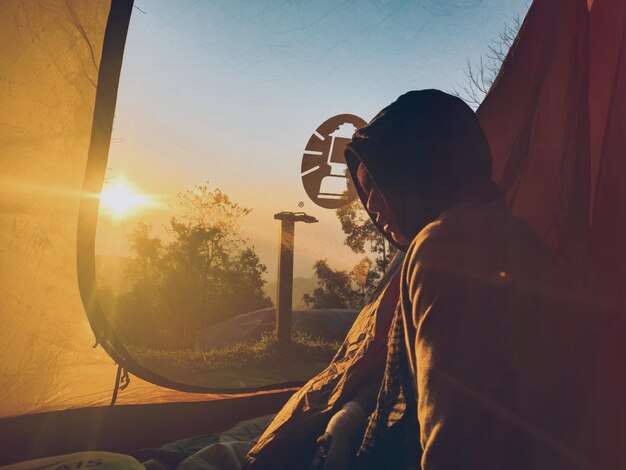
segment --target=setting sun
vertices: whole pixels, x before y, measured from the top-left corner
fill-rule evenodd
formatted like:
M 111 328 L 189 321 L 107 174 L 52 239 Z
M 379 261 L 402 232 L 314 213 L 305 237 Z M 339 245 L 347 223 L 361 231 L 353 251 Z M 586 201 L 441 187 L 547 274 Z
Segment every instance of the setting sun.
M 100 196 L 100 200 L 103 207 L 113 215 L 117 217 L 122 217 L 126 215 L 134 209 L 148 204 L 148 197 L 138 193 L 124 182 L 120 181 L 104 188 Z

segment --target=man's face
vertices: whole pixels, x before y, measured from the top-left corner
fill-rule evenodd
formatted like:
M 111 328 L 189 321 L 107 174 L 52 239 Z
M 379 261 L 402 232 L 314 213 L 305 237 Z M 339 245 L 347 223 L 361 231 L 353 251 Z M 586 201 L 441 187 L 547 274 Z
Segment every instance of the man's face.
M 364 165 L 360 163 L 357 175 L 360 184 L 367 196 L 367 200 L 365 206 L 366 210 L 370 213 L 378 225 L 397 243 L 403 246 L 408 245 L 408 240 L 402 233 L 394 219 L 393 215 L 380 191 L 367 171 Z

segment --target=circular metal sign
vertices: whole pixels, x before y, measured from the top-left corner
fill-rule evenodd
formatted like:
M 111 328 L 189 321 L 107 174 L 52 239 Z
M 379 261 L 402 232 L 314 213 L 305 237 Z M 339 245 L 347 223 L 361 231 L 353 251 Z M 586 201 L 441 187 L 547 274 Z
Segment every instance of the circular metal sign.
M 350 176 L 344 157 L 344 152 L 355 131 L 367 125 L 366 121 L 359 117 L 351 114 L 342 114 L 330 118 L 323 123 L 313 132 L 304 150 L 301 167 L 301 176 L 304 188 L 310 199 L 319 206 L 330 209 L 337 209 L 351 202 L 358 196 Z

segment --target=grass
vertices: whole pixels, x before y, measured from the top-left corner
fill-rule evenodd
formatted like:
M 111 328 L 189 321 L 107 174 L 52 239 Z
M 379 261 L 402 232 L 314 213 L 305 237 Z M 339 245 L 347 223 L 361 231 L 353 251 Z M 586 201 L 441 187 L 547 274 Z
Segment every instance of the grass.
M 342 343 L 338 341 L 315 338 L 305 333 L 295 332 L 290 344 L 280 344 L 272 334 L 264 334 L 258 341 L 246 343 L 238 343 L 222 349 L 203 352 L 196 352 L 189 350 L 169 351 L 134 348 L 130 351 L 139 363 L 168 378 L 190 384 L 221 388 L 262 386 L 282 382 L 306 380 L 327 366 Z

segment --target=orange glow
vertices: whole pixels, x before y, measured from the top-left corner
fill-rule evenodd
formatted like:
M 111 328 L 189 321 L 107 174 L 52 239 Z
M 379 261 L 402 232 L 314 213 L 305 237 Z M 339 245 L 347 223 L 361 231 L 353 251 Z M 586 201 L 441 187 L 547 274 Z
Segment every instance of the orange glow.
M 123 181 L 118 181 L 104 188 L 100 196 L 101 206 L 114 217 L 119 218 L 123 217 L 143 207 L 150 205 L 150 197 L 139 193 L 133 188 Z

